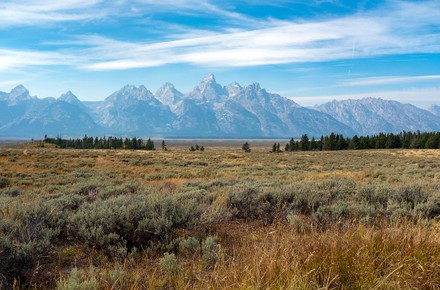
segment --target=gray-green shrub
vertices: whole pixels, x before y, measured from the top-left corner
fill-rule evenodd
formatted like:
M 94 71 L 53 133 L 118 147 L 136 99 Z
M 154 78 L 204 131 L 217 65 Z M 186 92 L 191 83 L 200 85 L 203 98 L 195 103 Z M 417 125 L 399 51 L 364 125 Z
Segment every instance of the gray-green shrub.
M 126 195 L 85 204 L 76 212 L 70 216 L 68 226 L 70 239 L 73 241 L 81 241 L 99 249 L 110 255 L 114 255 L 116 249 L 120 255 L 125 247 L 128 252 L 134 247 L 145 247 L 157 242 L 165 242 L 170 239 L 173 228 L 188 227 L 196 223 L 201 213 L 201 209 L 195 200 L 169 196 L 143 195 Z
M 202 259 L 203 267 L 206 269 L 210 269 L 214 268 L 214 267 L 217 262 L 219 258 L 219 253 L 220 247 L 216 241 L 215 237 L 212 236 L 208 236 L 202 243 Z

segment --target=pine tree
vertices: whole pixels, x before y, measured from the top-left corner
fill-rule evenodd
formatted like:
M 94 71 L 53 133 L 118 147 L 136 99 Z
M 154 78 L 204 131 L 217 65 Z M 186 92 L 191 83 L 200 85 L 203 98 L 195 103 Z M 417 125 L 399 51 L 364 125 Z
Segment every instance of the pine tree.
M 360 149 L 361 145 L 360 147 L 360 141 L 357 135 L 354 135 L 351 139 L 349 143 L 349 149 L 356 150 Z
M 431 133 L 425 144 L 425 148 L 428 149 L 439 149 L 440 143 L 440 133 Z
M 151 139 L 150 137 L 147 141 L 145 148 L 147 150 L 155 150 L 154 143 Z
M 318 149 L 318 145 L 314 137 L 315 136 L 313 136 L 310 142 L 310 146 L 309 149 L 313 151 L 317 150 Z
M 304 134 L 301 138 L 299 145 L 299 149 L 302 151 L 307 151 L 309 148 L 309 140 L 307 134 Z
M 289 142 L 289 151 L 295 151 L 295 142 L 293 138 L 291 138 Z

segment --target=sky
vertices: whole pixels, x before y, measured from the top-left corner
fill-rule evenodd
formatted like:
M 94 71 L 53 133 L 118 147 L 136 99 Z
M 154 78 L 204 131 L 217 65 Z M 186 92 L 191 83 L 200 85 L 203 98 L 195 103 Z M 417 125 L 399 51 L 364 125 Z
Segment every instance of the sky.
M 303 0 L 227 0 L 223 1 L 199 0 L 1 0 L 0 5 L 0 91 L 8 92 L 18 84 L 22 84 L 29 89 L 30 93 L 39 97 L 57 97 L 70 90 L 82 101 L 102 100 L 127 84 L 144 85 L 153 93 L 166 82 L 171 82 L 183 93 L 189 92 L 208 74 L 215 74 L 218 83 L 225 85 L 235 81 L 243 86 L 256 82 L 269 91 L 292 99 L 304 107 L 337 99 L 376 97 L 414 104 L 423 107 L 440 103 L 440 1 Z

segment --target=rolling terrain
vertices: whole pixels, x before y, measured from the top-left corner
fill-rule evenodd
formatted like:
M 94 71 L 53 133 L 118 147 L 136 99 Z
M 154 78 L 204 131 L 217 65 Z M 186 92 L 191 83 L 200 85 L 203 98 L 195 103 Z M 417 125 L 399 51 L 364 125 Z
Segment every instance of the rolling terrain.
M 440 199 L 438 190 L 440 159 L 439 150 L 377 150 L 269 153 L 271 141 L 251 144 L 252 152 L 244 153 L 239 144 L 207 143 L 204 151 L 189 152 L 188 143 L 170 142 L 167 151 L 95 150 L 58 149 L 38 144 L 6 144 L 0 151 L 0 286 L 45 289 L 115 289 L 173 289 L 225 289 L 316 289 L 320 288 L 355 289 L 436 289 L 440 283 L 440 233 L 439 229 Z

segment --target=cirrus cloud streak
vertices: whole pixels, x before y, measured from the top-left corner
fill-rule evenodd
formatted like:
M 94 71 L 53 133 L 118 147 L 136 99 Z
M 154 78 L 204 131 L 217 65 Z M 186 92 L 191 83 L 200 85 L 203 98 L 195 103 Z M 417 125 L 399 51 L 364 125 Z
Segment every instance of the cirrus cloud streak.
M 440 53 L 440 30 L 431 28 L 440 26 L 440 5 L 439 1 L 411 2 L 394 1 L 385 13 L 382 9 L 354 15 L 325 20 L 303 22 L 281 21 L 273 20 L 265 22 L 265 27 L 261 28 L 261 22 L 255 29 L 223 29 L 223 31 L 207 31 L 201 36 L 190 29 L 181 36 L 175 35 L 173 40 L 122 41 L 102 36 L 78 36 L 69 48 L 61 47 L 54 51 L 43 51 L 0 49 L 0 71 L 29 66 L 70 66 L 81 70 L 100 71 L 124 70 L 160 66 L 170 64 L 188 64 L 211 67 L 243 67 L 278 64 L 295 63 L 322 62 L 389 55 L 419 53 Z M 42 1 L 47 4 L 41 12 L 49 11 L 48 17 L 55 17 L 57 13 L 83 8 L 100 6 L 102 1 L 69 0 L 64 4 L 52 4 L 48 1 Z M 204 5 L 200 5 L 215 13 L 224 13 L 218 10 L 207 1 L 203 1 Z M 183 1 L 180 7 L 187 10 L 194 6 L 195 1 Z M 151 1 L 143 0 L 144 4 L 153 5 Z M 367 83 L 381 80 L 362 80 Z M 87 17 L 85 13 L 76 17 Z M 231 18 L 240 16 L 232 13 Z

